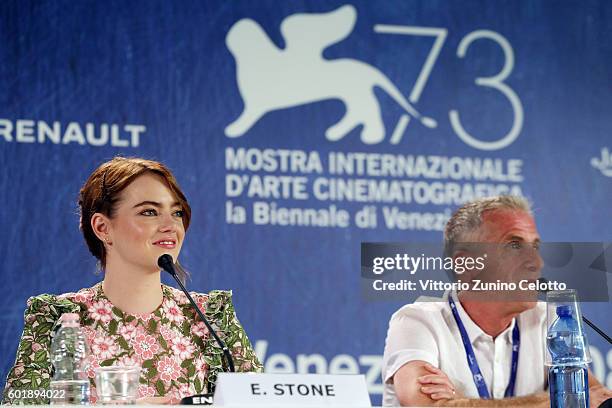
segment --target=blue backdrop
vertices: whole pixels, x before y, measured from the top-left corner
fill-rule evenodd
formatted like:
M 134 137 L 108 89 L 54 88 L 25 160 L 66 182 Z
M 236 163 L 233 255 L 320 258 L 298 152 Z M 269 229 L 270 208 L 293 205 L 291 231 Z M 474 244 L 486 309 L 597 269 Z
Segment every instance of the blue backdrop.
M 381 401 L 380 364 L 388 320 L 401 301 L 368 302 L 360 295 L 360 242 L 365 241 L 441 241 L 441 222 L 462 202 L 476 196 L 508 192 L 524 194 L 534 202 L 539 232 L 546 241 L 611 241 L 612 161 L 612 3 L 604 1 L 332 1 L 236 1 L 128 2 L 10 1 L 0 4 L 0 190 L 3 194 L 0 215 L 0 272 L 5 283 L 0 291 L 0 386 L 12 363 L 22 327 L 26 299 L 33 294 L 73 291 L 101 280 L 77 227 L 76 200 L 80 185 L 99 163 L 116 155 L 139 156 L 160 160 L 172 167 L 195 212 L 181 257 L 192 276 L 189 286 L 193 291 L 233 288 L 238 315 L 269 372 L 364 372 L 375 404 Z M 611 387 L 612 351 L 590 331 L 595 373 Z M 610 333 L 609 303 L 583 305 L 585 313 Z M 294 209 L 290 218 L 271 222 L 271 206 Z

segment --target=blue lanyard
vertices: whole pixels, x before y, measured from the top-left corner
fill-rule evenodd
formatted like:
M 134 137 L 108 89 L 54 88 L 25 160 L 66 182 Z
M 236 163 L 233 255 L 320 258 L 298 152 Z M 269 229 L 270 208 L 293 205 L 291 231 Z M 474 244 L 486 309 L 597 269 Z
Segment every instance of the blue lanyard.
M 454 301 L 449 293 L 448 298 L 452 313 L 458 326 L 466 353 L 468 364 L 473 377 L 474 382 L 481 398 L 484 399 L 490 399 L 491 397 L 481 372 L 472 347 L 469 337 L 461 320 Z M 511 373 L 509 382 L 505 391 L 504 398 L 513 397 L 516 379 L 518 362 L 518 357 L 520 345 L 520 334 L 517 320 L 512 333 L 512 354 Z

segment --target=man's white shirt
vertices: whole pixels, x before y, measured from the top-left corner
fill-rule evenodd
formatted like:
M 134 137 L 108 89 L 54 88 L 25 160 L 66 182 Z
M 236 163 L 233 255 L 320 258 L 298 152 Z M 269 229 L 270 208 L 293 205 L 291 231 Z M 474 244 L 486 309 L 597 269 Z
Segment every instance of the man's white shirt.
M 457 324 L 452 314 L 448 301 L 449 294 L 453 297 L 460 317 L 468 335 L 477 361 L 491 396 L 496 399 L 503 398 L 510 378 L 512 350 L 512 331 L 517 321 L 520 329 L 520 345 L 515 392 L 515 396 L 524 396 L 545 390 L 546 380 L 544 361 L 546 314 L 545 304 L 539 302 L 536 307 L 520 314 L 507 329 L 494 339 L 473 322 L 458 300 L 455 292 L 447 292 L 439 301 L 419 301 L 402 307 L 392 316 L 389 325 L 383 359 L 382 374 L 384 385 L 383 406 L 400 406 L 394 389 L 393 378 L 398 369 L 410 361 L 419 360 L 425 361 L 444 371 L 460 393 L 469 398 L 480 398 L 468 365 L 465 350 Z

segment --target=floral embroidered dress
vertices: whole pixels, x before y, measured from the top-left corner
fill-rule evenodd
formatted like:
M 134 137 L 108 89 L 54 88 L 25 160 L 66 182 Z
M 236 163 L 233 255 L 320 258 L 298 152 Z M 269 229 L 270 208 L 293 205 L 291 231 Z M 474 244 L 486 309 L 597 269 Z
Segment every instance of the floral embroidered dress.
M 7 390 L 48 389 L 52 371 L 50 360 L 50 344 L 60 317 L 63 313 L 78 313 L 91 352 L 91 362 L 88 372 L 91 385 L 92 403 L 96 400 L 94 369 L 100 366 L 123 365 L 138 365 L 142 367 L 139 390 L 139 397 L 156 396 L 170 396 L 177 399 L 194 394 L 213 392 L 217 374 L 226 370 L 223 353 L 182 292 L 162 284 L 163 302 L 152 314 L 127 314 L 115 307 L 103 293 L 102 284 L 98 284 L 93 287 L 57 296 L 44 294 L 30 298 L 25 315 L 25 327 L 17 352 L 16 363 L 9 373 L 4 396 L 8 395 Z M 208 294 L 190 293 L 219 336 L 226 344 L 234 359 L 236 371 L 245 372 L 262 370 L 249 341 L 235 314 L 230 291 L 213 291 Z M 35 404 L 48 403 L 48 399 L 9 401 L 6 397 L 4 403 L 24 403 Z

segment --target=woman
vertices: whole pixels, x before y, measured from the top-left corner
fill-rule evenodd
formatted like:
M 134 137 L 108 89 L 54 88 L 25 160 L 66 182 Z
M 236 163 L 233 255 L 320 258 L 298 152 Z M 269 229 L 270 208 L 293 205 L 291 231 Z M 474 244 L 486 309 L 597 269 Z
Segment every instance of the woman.
M 92 361 L 88 373 L 92 389 L 92 403 L 97 399 L 93 379 L 95 367 L 114 365 L 140 365 L 142 369 L 139 397 L 167 397 L 154 402 L 176 401 L 188 395 L 212 392 L 217 374 L 226 370 L 221 351 L 183 293 L 160 282 L 160 269 L 156 263 L 160 255 L 169 254 L 177 260 L 191 219 L 191 209 L 171 172 L 161 163 L 142 159 L 118 157 L 103 164 L 94 171 L 80 191 L 80 226 L 89 250 L 98 260 L 105 279 L 93 287 L 57 296 L 44 294 L 30 298 L 25 316 L 25 327 L 18 349 L 16 362 L 7 379 L 7 389 L 48 389 L 52 370 L 49 353 L 51 337 L 62 313 L 78 313 L 90 347 Z M 214 291 L 207 294 L 191 293 L 231 352 L 237 371 L 261 371 L 261 366 L 244 331 L 236 317 L 229 292 Z M 184 280 L 186 275 L 179 265 L 178 274 Z M 45 403 L 44 399 L 30 402 L 37 403 Z

